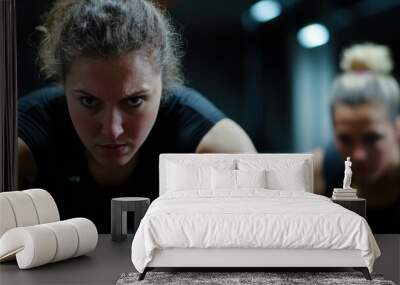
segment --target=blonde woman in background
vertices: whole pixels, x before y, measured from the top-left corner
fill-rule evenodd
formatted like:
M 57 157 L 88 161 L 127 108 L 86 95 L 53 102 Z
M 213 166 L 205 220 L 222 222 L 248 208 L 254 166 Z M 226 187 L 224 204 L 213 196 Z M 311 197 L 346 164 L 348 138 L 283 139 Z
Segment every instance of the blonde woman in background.
M 367 219 L 374 233 L 400 233 L 400 146 L 399 85 L 390 73 L 393 67 L 389 49 L 384 46 L 373 44 L 362 44 L 352 46 L 344 51 L 341 63 L 342 73 L 334 80 L 331 103 L 331 112 L 335 135 L 335 141 L 323 149 L 319 149 L 314 152 L 315 158 L 315 192 L 330 197 L 334 187 L 339 188 L 343 180 L 344 167 L 343 162 L 347 156 L 351 156 L 353 173 L 352 187 L 358 189 L 358 196 L 367 199 Z

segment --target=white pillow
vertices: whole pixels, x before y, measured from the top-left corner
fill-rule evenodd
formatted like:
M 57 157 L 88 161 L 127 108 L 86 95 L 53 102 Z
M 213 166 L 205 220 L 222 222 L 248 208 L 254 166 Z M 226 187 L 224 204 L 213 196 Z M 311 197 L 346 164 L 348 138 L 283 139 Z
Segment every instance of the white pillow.
M 267 172 L 264 168 L 263 170 L 235 170 L 236 174 L 237 188 L 267 188 Z
M 277 169 L 267 171 L 268 189 L 281 190 L 302 191 L 306 191 L 307 179 L 306 174 L 305 163 L 304 163 L 292 169 L 286 169 L 285 171 L 279 170 L 275 170 Z
M 212 168 L 211 173 L 211 187 L 213 190 L 224 189 L 235 190 L 236 188 L 236 170 L 224 169 L 218 169 Z
M 308 170 L 309 165 L 307 161 L 301 160 L 276 158 L 278 159 L 271 159 L 267 160 L 261 159 L 238 159 L 237 163 L 239 170 L 245 170 L 250 171 L 266 169 L 266 173 L 267 189 L 282 190 L 306 191 L 311 181 L 309 181 Z
M 168 166 L 167 189 L 171 191 L 181 191 L 197 189 L 210 189 L 210 173 L 211 167 L 205 167 L 187 166 L 179 164 L 173 163 L 169 163 Z
M 235 169 L 236 161 L 232 159 L 217 159 L 213 160 L 203 159 L 191 159 L 187 158 L 185 159 L 176 159 L 166 162 L 165 166 L 166 182 L 166 191 L 202 190 L 211 190 L 211 168 L 220 169 Z
M 223 170 L 213 168 L 211 171 L 211 178 L 212 184 L 211 186 L 213 190 L 217 190 L 222 189 L 226 190 L 228 189 L 233 190 L 237 190 L 243 188 L 267 188 L 266 171 L 264 170 L 254 170 L 250 171 L 242 170 Z

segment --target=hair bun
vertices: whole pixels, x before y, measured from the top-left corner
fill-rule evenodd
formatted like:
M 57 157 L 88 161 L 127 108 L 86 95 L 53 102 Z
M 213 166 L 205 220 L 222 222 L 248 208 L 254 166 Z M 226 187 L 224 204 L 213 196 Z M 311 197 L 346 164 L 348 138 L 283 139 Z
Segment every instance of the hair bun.
M 391 58 L 390 51 L 388 47 L 382 45 L 378 45 L 370 43 L 366 43 L 364 44 L 358 44 L 354 45 L 349 48 L 345 49 L 343 53 L 341 63 L 340 65 L 343 71 L 347 72 L 356 71 L 369 71 L 374 73 L 378 73 L 389 74 L 393 67 L 393 63 Z

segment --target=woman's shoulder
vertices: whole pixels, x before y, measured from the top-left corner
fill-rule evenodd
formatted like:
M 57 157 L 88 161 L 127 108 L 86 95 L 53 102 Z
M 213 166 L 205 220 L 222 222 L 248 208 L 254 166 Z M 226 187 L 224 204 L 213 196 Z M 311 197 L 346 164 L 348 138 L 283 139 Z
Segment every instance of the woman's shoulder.
M 164 91 L 162 103 L 161 108 L 164 112 L 171 114 L 177 113 L 181 115 L 186 112 L 190 113 L 194 113 L 208 119 L 212 121 L 218 121 L 226 115 L 218 108 L 204 95 L 198 91 L 192 88 L 182 85 L 176 85 L 171 87 Z
M 30 93 L 19 99 L 18 106 L 18 135 L 28 146 L 33 153 L 46 152 L 49 146 L 57 136 L 67 136 L 67 132 L 69 134 L 72 127 L 64 94 L 64 89 L 60 86 L 50 85 Z
M 342 157 L 335 145 L 334 141 L 330 141 L 324 148 L 324 155 L 322 163 L 324 180 L 325 180 L 328 193 L 331 193 L 335 187 L 339 187 L 343 182 L 345 168 Z
M 222 112 L 203 95 L 199 92 L 191 88 L 180 85 L 164 90 L 163 97 L 157 119 L 147 140 L 145 146 L 152 151 L 155 149 L 162 149 L 163 152 L 194 152 L 200 141 L 204 136 L 217 122 L 226 117 Z M 164 141 L 161 146 L 160 141 Z
M 332 191 L 334 187 L 338 187 L 342 182 L 344 167 L 341 157 L 335 146 L 334 142 L 332 141 L 313 151 L 314 171 L 314 189 L 316 193 L 325 195 L 330 196 Z
M 57 108 L 57 106 L 62 106 L 66 104 L 64 93 L 64 88 L 60 85 L 51 84 L 31 92 L 19 98 L 18 107 L 19 112 L 27 112 L 32 109 L 50 109 Z
M 166 96 L 168 100 L 169 99 L 173 99 L 178 100 L 182 102 L 191 102 L 192 96 L 195 99 L 201 98 L 205 98 L 205 96 L 198 91 L 193 88 L 183 85 L 174 85 L 164 90 L 164 96 Z
M 192 88 L 182 85 L 175 85 L 163 90 L 163 95 L 161 103 L 162 103 L 162 107 L 167 108 L 171 108 L 179 106 L 179 107 L 186 106 L 195 105 L 200 97 L 200 99 L 204 98 L 205 99 L 204 95 L 200 94 L 199 92 Z
M 334 169 L 341 172 L 344 170 L 344 166 L 342 157 L 338 150 L 337 149 L 334 142 L 332 141 L 331 141 L 323 147 L 324 156 L 323 157 L 323 161 L 324 167 L 327 171 L 328 172 L 332 172 L 333 168 Z

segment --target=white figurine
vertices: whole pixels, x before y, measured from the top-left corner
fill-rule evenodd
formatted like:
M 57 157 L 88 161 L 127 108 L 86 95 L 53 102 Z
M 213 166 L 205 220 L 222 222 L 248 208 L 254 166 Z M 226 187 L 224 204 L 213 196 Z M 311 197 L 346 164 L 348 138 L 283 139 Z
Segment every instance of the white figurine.
M 352 162 L 350 161 L 350 157 L 347 157 L 347 160 L 344 162 L 345 164 L 344 178 L 343 183 L 343 189 L 353 189 L 351 188 L 352 170 L 351 171 Z

